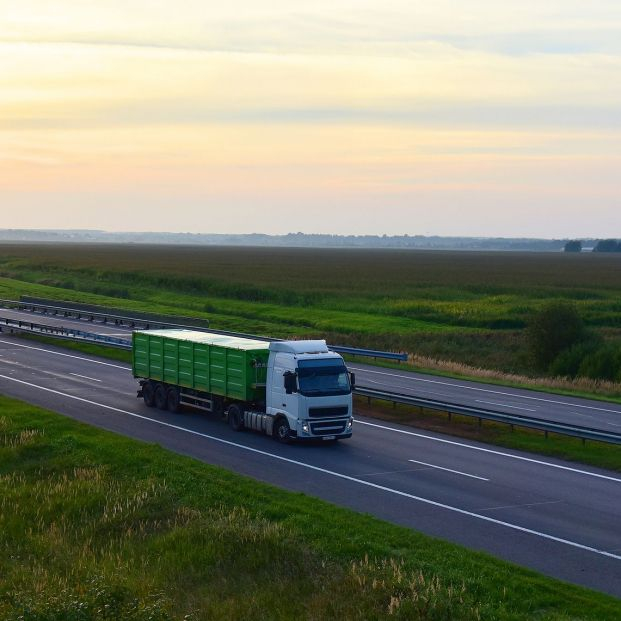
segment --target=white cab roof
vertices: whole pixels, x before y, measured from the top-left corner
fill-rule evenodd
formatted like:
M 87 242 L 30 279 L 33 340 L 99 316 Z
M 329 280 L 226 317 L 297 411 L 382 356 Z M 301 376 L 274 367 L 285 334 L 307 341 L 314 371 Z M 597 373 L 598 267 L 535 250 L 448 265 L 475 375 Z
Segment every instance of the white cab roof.
M 295 354 L 305 354 L 330 353 L 325 340 L 301 340 L 299 341 L 281 341 L 271 342 L 269 346 L 270 351 L 277 352 L 281 352 Z

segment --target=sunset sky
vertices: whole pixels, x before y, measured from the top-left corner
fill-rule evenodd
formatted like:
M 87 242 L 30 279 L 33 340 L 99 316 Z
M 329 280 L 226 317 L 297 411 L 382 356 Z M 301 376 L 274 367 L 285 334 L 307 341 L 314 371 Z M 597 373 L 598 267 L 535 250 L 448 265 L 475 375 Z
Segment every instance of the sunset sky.
M 621 2 L 610 0 L 433 1 L 317 0 L 313 2 L 229 0 L 225 2 L 184 0 L 0 1 L 0 228 L 93 228 L 120 231 L 184 231 L 208 233 L 295 232 L 564 237 L 621 237 Z

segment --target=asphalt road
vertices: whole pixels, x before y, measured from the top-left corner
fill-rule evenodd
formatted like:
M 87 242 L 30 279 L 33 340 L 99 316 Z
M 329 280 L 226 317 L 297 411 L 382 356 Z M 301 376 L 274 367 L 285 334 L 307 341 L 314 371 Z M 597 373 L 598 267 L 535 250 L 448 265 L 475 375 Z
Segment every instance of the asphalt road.
M 357 417 L 353 439 L 334 445 L 281 445 L 266 437 L 252 432 L 236 433 L 216 417 L 199 413 L 173 414 L 150 409 L 135 397 L 136 383 L 126 365 L 71 352 L 0 334 L 0 392 L 115 432 L 161 445 L 175 451 L 287 489 L 299 491 L 492 554 L 558 578 L 621 596 L 621 475 L 599 469 L 514 451 Z
M 356 375 L 357 385 L 366 387 L 425 398 L 440 400 L 460 405 L 537 418 L 612 432 L 621 432 L 621 405 L 593 400 L 551 394 L 463 380 L 456 380 L 439 376 L 388 369 L 355 362 L 347 365 Z M 0 309 L 0 316 L 56 326 L 73 327 L 79 326 L 82 330 L 109 336 L 130 338 L 131 329 L 125 327 L 23 311 Z

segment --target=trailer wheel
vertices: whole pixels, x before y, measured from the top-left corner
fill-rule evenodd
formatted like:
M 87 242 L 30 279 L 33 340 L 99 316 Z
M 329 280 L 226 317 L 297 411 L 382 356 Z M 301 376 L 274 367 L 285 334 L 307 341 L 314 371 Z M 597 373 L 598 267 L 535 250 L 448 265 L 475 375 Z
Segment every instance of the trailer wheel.
M 273 432 L 273 437 L 279 442 L 284 444 L 288 444 L 290 440 L 289 431 L 290 433 L 290 428 L 287 419 L 283 417 L 278 419 L 274 425 Z
M 155 389 L 154 400 L 155 406 L 159 409 L 163 410 L 167 409 L 167 392 L 166 387 L 162 384 L 157 384 Z
M 228 411 L 228 419 L 230 427 L 235 431 L 240 431 L 244 428 L 243 419 L 243 413 L 241 409 L 238 405 L 234 404 L 229 406 Z
M 152 382 L 146 382 L 142 387 L 142 393 L 144 402 L 147 407 L 154 407 L 155 403 L 155 391 Z
M 175 413 L 179 412 L 180 406 L 180 399 L 179 390 L 176 388 L 172 388 L 168 390 L 167 397 L 167 409 L 171 412 Z

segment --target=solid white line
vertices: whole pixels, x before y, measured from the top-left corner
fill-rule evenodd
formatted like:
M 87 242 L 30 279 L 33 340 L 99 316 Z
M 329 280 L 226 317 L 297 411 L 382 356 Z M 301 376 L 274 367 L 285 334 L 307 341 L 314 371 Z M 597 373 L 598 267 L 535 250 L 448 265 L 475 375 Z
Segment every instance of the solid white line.
M 100 379 L 90 377 L 83 375 L 82 375 L 75 373 L 70 373 L 70 375 L 86 379 L 98 382 L 102 382 L 102 380 Z
M 398 429 L 383 425 L 362 421 L 356 417 L 356 425 L 364 425 L 403 434 L 422 438 L 447 444 L 463 447 L 469 449 L 493 454 L 555 468 L 604 479 L 616 482 L 621 484 L 621 479 L 605 475 L 570 467 L 507 453 L 454 441 L 435 437 L 424 434 Z
M 523 410 L 531 412 L 535 412 L 538 410 L 534 409 L 527 408 L 516 406 L 512 406 L 512 405 L 494 402 L 492 402 L 481 400 L 474 400 L 478 403 L 481 403 L 493 405 L 500 406 L 508 408 Z
M 506 522 L 449 505 L 410 494 L 406 492 L 370 482 L 337 472 L 288 458 L 186 428 L 131 412 L 58 391 L 4 375 L 0 375 L 2 379 L 15 382 L 92 405 L 113 411 L 169 428 L 184 432 L 216 442 L 265 456 L 365 486 L 383 491 L 463 515 L 491 523 L 521 532 L 590 552 L 617 560 L 621 560 L 621 556 L 602 550 L 514 524 Z
M 413 381 L 437 384 L 470 390 L 508 396 L 516 398 L 532 400 L 569 406 L 574 407 L 614 413 L 621 415 L 621 410 L 616 410 L 556 400 L 505 392 L 496 390 L 480 388 L 471 386 L 436 380 L 426 379 L 408 375 L 403 375 L 348 366 L 349 369 L 368 373 L 384 375 Z
M 411 459 L 410 458 L 409 462 L 420 464 L 436 469 L 447 471 L 453 473 L 460 475 L 477 479 L 485 481 L 489 481 L 489 479 L 482 477 L 447 468 L 434 465 L 424 462 Z
M 55 355 L 86 361 L 97 364 L 125 370 L 131 370 L 131 367 L 104 362 L 85 357 L 67 354 L 50 350 L 44 348 L 24 345 L 2 339 L 0 339 L 0 343 L 4 343 L 15 346 L 44 352 Z

